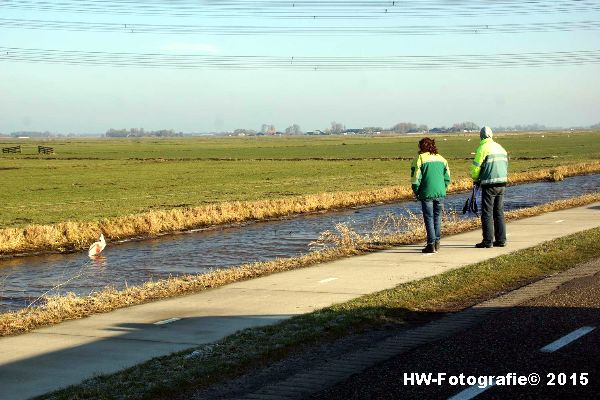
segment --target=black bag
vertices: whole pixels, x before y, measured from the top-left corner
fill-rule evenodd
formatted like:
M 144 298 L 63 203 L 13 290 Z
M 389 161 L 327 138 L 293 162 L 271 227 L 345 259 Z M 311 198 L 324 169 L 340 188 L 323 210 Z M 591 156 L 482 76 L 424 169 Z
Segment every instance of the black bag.
M 471 198 L 469 196 L 466 200 L 464 205 L 462 209 L 462 214 L 466 214 L 469 211 L 470 207 L 470 202 Z
M 478 216 L 478 208 L 477 199 L 479 191 L 479 185 L 474 185 L 472 190 L 471 195 L 466 201 L 463 207 L 462 212 L 464 214 L 468 213 L 466 212 L 471 212 Z

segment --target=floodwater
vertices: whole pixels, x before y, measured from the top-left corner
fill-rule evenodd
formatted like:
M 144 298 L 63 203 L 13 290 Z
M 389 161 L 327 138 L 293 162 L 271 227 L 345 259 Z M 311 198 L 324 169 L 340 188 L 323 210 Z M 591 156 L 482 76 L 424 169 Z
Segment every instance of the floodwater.
M 241 226 L 211 229 L 164 236 L 157 239 L 119 243 L 109 243 L 99 259 L 91 261 L 85 252 L 73 254 L 49 255 L 0 259 L 0 311 L 26 307 L 43 294 L 63 294 L 70 291 L 82 296 L 109 286 L 117 288 L 140 284 L 147 281 L 185 274 L 205 273 L 215 268 L 235 266 L 246 263 L 300 255 L 308 252 L 310 243 L 318 238 L 323 231 L 334 228 L 337 223 L 346 223 L 358 232 L 369 232 L 378 217 L 391 214 L 400 215 L 410 211 L 420 214 L 420 203 L 413 201 L 401 202 L 319 214 L 305 215 L 283 220 L 254 223 Z M 567 178 L 561 182 L 539 182 L 508 187 L 505 198 L 505 209 L 510 210 L 538 205 L 552 201 L 600 191 L 600 174 Z M 449 195 L 445 202 L 446 209 L 461 212 L 467 193 Z

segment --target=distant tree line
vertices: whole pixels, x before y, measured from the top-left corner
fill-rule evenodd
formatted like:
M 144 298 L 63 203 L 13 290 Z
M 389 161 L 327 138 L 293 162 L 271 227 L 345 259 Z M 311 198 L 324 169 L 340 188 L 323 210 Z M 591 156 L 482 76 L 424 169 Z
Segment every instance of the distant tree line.
M 303 133 L 300 126 L 298 124 L 294 124 L 290 126 L 288 126 L 285 130 L 285 134 L 290 135 L 300 135 Z
M 247 129 L 239 128 L 241 129 L 236 129 L 233 131 L 233 135 L 238 136 L 252 136 L 257 135 L 257 131 L 251 129 Z
M 594 124 L 589 127 L 592 129 L 600 129 L 600 122 L 595 124 Z
M 172 129 L 166 130 L 167 129 L 152 131 L 147 131 L 142 128 L 120 129 L 115 129 L 111 128 L 105 133 L 106 137 L 176 137 L 183 136 L 183 132 L 176 132 Z
M 293 124 L 285 128 L 284 132 L 276 130 L 275 126 L 271 124 L 262 124 L 260 130 L 241 128 L 235 129 L 232 134 L 236 136 L 287 135 L 299 135 L 303 134 L 312 135 L 328 135 L 351 134 L 355 135 L 366 134 L 397 133 L 397 134 L 420 133 L 439 133 L 473 131 L 479 130 L 479 126 L 471 121 L 456 123 L 451 127 L 445 127 L 429 129 L 427 125 L 408 122 L 401 122 L 396 124 L 390 128 L 386 128 L 379 126 L 369 126 L 361 128 L 347 128 L 345 124 L 336 121 L 332 121 L 329 127 L 323 130 L 316 130 L 307 132 L 303 132 L 301 128 L 298 124 Z
M 544 131 L 549 129 L 544 125 L 535 123 L 535 124 L 522 125 L 508 126 L 507 127 L 501 126 L 495 127 L 492 129 L 499 132 L 502 131 L 508 132 L 511 131 L 515 131 L 519 132 L 526 131 Z
M 33 131 L 16 131 L 18 132 L 13 132 L 9 135 L 12 137 L 21 137 L 40 138 L 44 138 L 51 137 L 55 136 L 55 135 L 48 131 L 41 132 Z
M 418 125 L 414 123 L 408 122 L 401 122 L 396 124 L 390 129 L 392 132 L 399 133 L 411 133 L 426 132 L 429 130 L 428 129 L 427 125 L 422 124 Z
M 466 122 L 456 123 L 449 127 L 438 127 L 430 129 L 429 132 L 434 133 L 451 133 L 468 132 L 472 132 L 477 131 L 481 128 L 476 124 L 467 120 Z
M 361 128 L 348 128 L 343 123 L 332 121 L 329 127 L 323 130 L 304 132 L 299 125 L 295 123 L 289 126 L 282 131 L 278 131 L 273 124 L 262 124 L 259 130 L 240 128 L 236 129 L 232 132 L 214 133 L 218 135 L 223 134 L 238 136 L 287 135 L 337 135 L 341 134 L 348 135 L 372 135 L 384 133 L 406 134 L 419 133 L 448 133 L 471 132 L 479 131 L 480 126 L 473 122 L 468 121 L 456 123 L 449 127 L 444 126 L 431 128 L 424 124 L 418 124 L 410 122 L 400 122 L 389 128 L 378 126 L 369 126 Z M 176 132 L 172 129 L 167 129 L 151 131 L 147 131 L 143 128 L 119 129 L 110 128 L 106 133 L 105 137 L 179 137 L 185 135 L 181 132 Z M 20 137 L 39 138 L 68 137 L 79 136 L 75 133 L 58 134 L 47 131 L 16 131 L 9 134 L 0 133 L 1 137 Z M 522 125 L 492 127 L 493 131 L 502 132 L 543 131 L 563 128 L 549 128 L 542 124 L 535 123 Z M 600 129 L 600 122 L 586 127 L 575 127 L 575 129 Z

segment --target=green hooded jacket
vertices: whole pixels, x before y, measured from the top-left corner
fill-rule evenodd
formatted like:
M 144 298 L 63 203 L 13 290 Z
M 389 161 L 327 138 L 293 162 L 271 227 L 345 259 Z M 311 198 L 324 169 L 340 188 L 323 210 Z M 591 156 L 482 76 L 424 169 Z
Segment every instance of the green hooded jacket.
M 417 158 L 413 160 L 411 167 L 411 179 L 412 189 L 414 193 L 419 200 L 425 200 L 445 197 L 447 188 L 451 181 L 450 172 L 447 161 L 440 155 L 426 152 L 420 154 Z

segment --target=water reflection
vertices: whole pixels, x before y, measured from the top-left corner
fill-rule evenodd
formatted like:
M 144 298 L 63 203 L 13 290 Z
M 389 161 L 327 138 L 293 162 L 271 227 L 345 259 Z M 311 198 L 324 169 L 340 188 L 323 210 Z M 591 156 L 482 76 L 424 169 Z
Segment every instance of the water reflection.
M 98 256 L 91 259 L 91 263 L 93 267 L 96 271 L 100 271 L 104 270 L 107 266 L 107 260 L 105 256 Z

